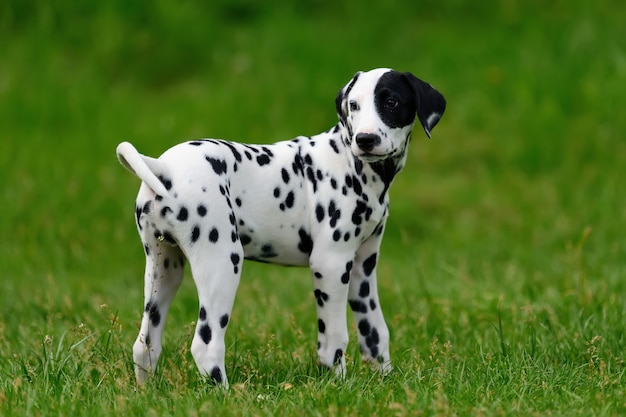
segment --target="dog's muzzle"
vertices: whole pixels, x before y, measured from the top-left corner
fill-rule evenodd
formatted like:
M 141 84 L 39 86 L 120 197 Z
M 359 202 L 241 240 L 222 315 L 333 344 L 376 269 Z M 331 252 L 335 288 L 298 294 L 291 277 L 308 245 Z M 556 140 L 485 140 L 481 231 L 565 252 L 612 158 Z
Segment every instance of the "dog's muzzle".
M 374 147 L 380 144 L 381 140 L 380 136 L 375 134 L 367 133 L 360 133 L 355 136 L 356 143 L 363 152 L 368 153 L 372 151 Z

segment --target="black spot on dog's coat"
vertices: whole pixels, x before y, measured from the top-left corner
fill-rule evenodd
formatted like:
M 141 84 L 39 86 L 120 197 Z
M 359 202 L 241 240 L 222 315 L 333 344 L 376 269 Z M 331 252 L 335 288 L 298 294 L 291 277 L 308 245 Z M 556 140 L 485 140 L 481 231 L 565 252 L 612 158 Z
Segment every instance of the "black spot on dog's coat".
M 141 217 L 142 211 L 141 207 L 137 206 L 135 208 L 135 213 L 136 223 L 140 232 L 141 230 L 142 232 L 143 228 L 140 221 Z
M 358 225 L 362 224 L 363 220 L 367 220 L 371 214 L 371 210 L 365 202 L 361 200 L 358 200 L 352 214 L 352 222 L 354 225 Z M 370 214 L 368 214 L 368 209 L 370 210 Z
M 269 156 L 266 154 L 262 154 L 258 156 L 257 157 L 257 163 L 261 166 L 269 164 L 271 161 L 270 156 Z
M 294 191 L 289 191 L 289 193 L 287 195 L 285 202 L 285 206 L 288 208 L 292 208 L 294 204 L 295 196 L 293 192 Z
M 352 311 L 358 313 L 363 313 L 363 314 L 367 313 L 367 308 L 366 304 L 361 301 L 357 300 L 349 300 L 349 304 L 351 308 Z
M 197 225 L 192 229 L 192 233 L 191 238 L 192 243 L 195 243 L 198 239 L 200 235 L 200 229 Z
M 350 279 L 350 275 L 353 264 L 353 261 L 349 261 L 346 265 L 346 269 L 344 273 L 342 274 L 341 278 L 341 282 L 345 284 L 349 283 Z
M 283 182 L 286 184 L 288 184 L 290 179 L 290 176 L 288 172 L 285 168 L 282 168 L 281 170 L 281 174 Z
M 168 192 L 172 187 L 172 183 L 171 179 L 169 179 L 163 176 L 164 175 L 159 175 L 158 178 L 164 186 Z
M 358 326 L 359 332 L 363 337 L 370 335 L 371 331 L 371 327 L 369 322 L 367 319 L 363 319 L 359 321 Z
M 361 184 L 358 178 L 357 177 L 353 177 L 353 188 L 356 194 L 360 196 L 362 193 L 362 189 Z
M 227 166 L 225 160 L 221 160 L 208 156 L 204 158 L 208 161 L 216 175 L 220 175 L 225 174 L 227 170 Z
M 212 228 L 209 234 L 209 241 L 212 243 L 217 243 L 219 239 L 219 233 L 217 229 L 216 227 Z
M 246 234 L 240 234 L 239 237 L 242 245 L 245 246 L 251 243 L 252 240 L 250 236 Z
M 221 384 L 223 380 L 221 370 L 216 366 L 211 370 L 210 377 L 212 381 L 216 384 Z
M 206 324 L 199 329 L 199 333 L 198 333 L 201 339 L 204 343 L 208 345 L 210 342 L 212 338 L 212 332 L 210 327 Z
M 336 207 L 336 204 L 334 200 L 331 200 L 329 203 L 328 210 L 328 214 L 330 218 L 330 226 L 334 228 L 335 227 L 337 222 L 341 215 L 341 210 Z
M 372 328 L 368 336 L 366 336 L 365 341 L 366 345 L 370 350 L 371 356 L 375 359 L 378 355 L 378 345 L 380 341 L 378 332 L 377 332 L 376 328 Z
M 156 327 L 160 324 L 161 320 L 161 315 L 159 310 L 157 304 L 152 302 L 148 302 L 145 308 L 145 310 L 148 314 L 150 321 L 154 327 Z
M 338 364 L 343 356 L 343 352 L 341 349 L 337 349 L 335 352 L 333 362 L 334 365 Z
M 274 156 L 272 151 L 271 151 L 269 147 L 265 146 L 262 146 L 261 148 L 263 152 L 264 152 L 269 156 L 267 157 L 272 157 Z
M 370 292 L 370 286 L 368 281 L 363 281 L 360 286 L 359 292 L 359 296 L 362 298 L 369 296 Z
M 328 294 L 323 292 L 319 289 L 315 289 L 314 291 L 314 295 L 316 299 L 317 303 L 320 307 L 323 307 L 325 302 L 328 301 L 329 297 Z
M 364 272 L 366 276 L 370 276 L 375 268 L 376 266 L 377 259 L 377 255 L 378 254 L 374 253 L 368 257 L 363 263 L 363 272 Z
M 278 255 L 274 250 L 273 246 L 270 244 L 266 244 L 261 247 L 261 252 L 260 256 L 263 258 L 269 258 L 278 256 Z
M 242 157 L 240 153 L 233 144 L 227 141 L 219 141 L 219 143 L 229 148 L 231 151 L 237 162 L 241 162 L 242 161 Z
M 300 241 L 298 244 L 298 249 L 302 252 L 309 255 L 311 254 L 313 247 L 313 242 L 311 236 L 302 228 L 301 228 L 298 233 L 299 233 Z
M 381 358 L 377 355 L 379 355 L 378 348 L 378 346 L 376 345 L 374 345 L 370 347 L 369 346 L 370 352 L 371 357 L 376 358 L 380 359 L 379 360 L 379 362 Z
M 308 166 L 306 169 L 306 174 L 307 178 L 312 185 L 313 187 L 313 193 L 317 192 L 317 180 L 315 176 L 315 174 L 312 167 Z
M 232 263 L 234 268 L 234 272 L 236 275 L 239 271 L 239 265 L 238 267 L 240 260 L 240 255 L 236 253 L 232 253 L 230 257 Z
M 323 206 L 319 203 L 316 206 L 315 210 L 316 216 L 317 221 L 320 222 L 323 220 L 325 214 Z

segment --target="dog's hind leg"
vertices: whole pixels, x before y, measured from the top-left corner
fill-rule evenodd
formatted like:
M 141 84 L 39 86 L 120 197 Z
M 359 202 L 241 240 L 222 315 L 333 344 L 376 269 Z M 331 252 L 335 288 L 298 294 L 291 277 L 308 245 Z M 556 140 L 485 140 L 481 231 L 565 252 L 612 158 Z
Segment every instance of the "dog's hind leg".
M 144 310 L 139 333 L 133 347 L 133 355 L 136 376 L 138 383 L 143 384 L 154 371 L 162 349 L 161 341 L 165 320 L 171 303 L 182 281 L 184 269 L 184 255 L 177 246 L 173 246 L 158 237 L 150 236 L 150 239 L 142 239 L 146 256 L 146 261 L 144 295 Z
M 211 228 L 187 253 L 192 273 L 197 289 L 199 301 L 199 309 L 197 325 L 191 347 L 191 351 L 200 373 L 204 376 L 210 378 L 213 383 L 228 387 L 228 383 L 225 367 L 225 333 L 230 319 L 236 293 L 239 284 L 243 260 L 243 249 L 236 232 L 234 220 L 231 225 L 221 224 Z

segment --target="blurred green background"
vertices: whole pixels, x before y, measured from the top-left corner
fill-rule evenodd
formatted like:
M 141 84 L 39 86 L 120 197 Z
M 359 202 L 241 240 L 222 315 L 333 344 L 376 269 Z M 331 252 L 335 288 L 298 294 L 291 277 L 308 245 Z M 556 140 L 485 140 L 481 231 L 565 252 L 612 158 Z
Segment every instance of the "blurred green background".
M 422 300 L 449 299 L 457 315 L 499 303 L 568 305 L 573 296 L 576 308 L 613 309 L 615 322 L 623 324 L 626 269 L 626 117 L 622 114 L 626 100 L 626 2 L 614 0 L 527 1 L 393 0 L 368 4 L 358 1 L 174 1 L 4 0 L 0 7 L 0 234 L 5 239 L 0 248 L 0 348 L 11 353 L 29 346 L 26 337 L 60 333 L 98 314 L 100 304 L 108 304 L 126 325 L 125 342 L 132 343 L 141 304 L 142 250 L 133 224 L 133 205 L 138 181 L 118 165 L 114 151 L 118 142 L 130 139 L 144 154 L 157 155 L 179 141 L 206 136 L 262 144 L 325 131 L 336 123 L 334 96 L 356 71 L 385 66 L 411 72 L 434 85 L 447 98 L 448 108 L 429 141 L 420 131 L 414 135 L 407 166 L 392 188 L 391 210 L 380 267 L 381 293 L 400 335 L 410 330 L 400 327 L 407 309 L 429 308 Z M 263 306 L 263 287 L 290 275 L 307 275 L 305 270 L 281 270 L 246 264 L 242 286 L 257 288 L 238 295 L 242 320 Z M 195 294 L 190 280 L 186 280 L 182 298 L 172 309 L 177 325 L 194 317 Z M 310 283 L 305 277 L 291 289 L 277 290 L 278 306 L 296 294 L 306 304 Z M 623 326 L 615 326 L 609 335 L 615 353 L 624 351 Z M 312 302 L 301 325 L 306 325 L 314 313 Z M 439 332 L 436 321 L 429 332 Z
M 394 189 L 391 235 L 402 235 L 419 245 L 445 244 L 453 251 L 481 252 L 481 256 L 509 256 L 518 250 L 531 257 L 550 257 L 569 243 L 576 242 L 586 227 L 593 227 L 589 248 L 599 258 L 598 268 L 621 265 L 625 251 L 626 203 L 619 186 L 624 173 L 626 118 L 620 116 L 626 94 L 625 28 L 621 21 L 625 7 L 619 2 L 553 1 L 488 1 L 477 4 L 459 1 L 385 2 L 370 6 L 355 2 L 276 2 L 230 1 L 133 2 L 111 1 L 96 3 L 89 1 L 4 1 L 0 7 L 2 56 L 0 63 L 0 103 L 2 203 L 1 230 L 7 240 L 0 253 L 9 286 L 17 280 L 41 281 L 47 275 L 77 273 L 113 279 L 126 262 L 135 262 L 128 245 L 133 232 L 128 210 L 137 183 L 115 163 L 114 146 L 122 140 L 132 140 L 144 153 L 157 155 L 176 142 L 196 137 L 217 137 L 250 142 L 267 142 L 323 131 L 336 122 L 332 98 L 355 71 L 382 66 L 413 72 L 439 88 L 449 100 L 448 110 L 431 142 L 417 134 L 407 169 Z

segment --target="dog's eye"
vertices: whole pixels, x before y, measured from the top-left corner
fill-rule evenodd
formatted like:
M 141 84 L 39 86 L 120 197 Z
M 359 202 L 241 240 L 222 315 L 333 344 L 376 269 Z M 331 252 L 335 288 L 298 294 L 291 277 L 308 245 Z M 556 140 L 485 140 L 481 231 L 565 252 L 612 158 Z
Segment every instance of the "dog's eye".
M 353 111 L 357 111 L 359 110 L 359 106 L 357 102 L 355 101 L 350 101 L 349 104 L 350 110 Z
M 390 97 L 385 101 L 385 106 L 388 108 L 393 108 L 397 107 L 398 103 L 399 102 L 395 99 Z

